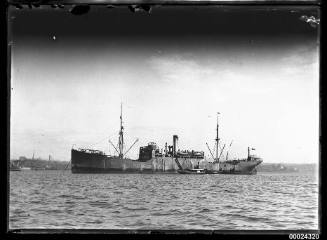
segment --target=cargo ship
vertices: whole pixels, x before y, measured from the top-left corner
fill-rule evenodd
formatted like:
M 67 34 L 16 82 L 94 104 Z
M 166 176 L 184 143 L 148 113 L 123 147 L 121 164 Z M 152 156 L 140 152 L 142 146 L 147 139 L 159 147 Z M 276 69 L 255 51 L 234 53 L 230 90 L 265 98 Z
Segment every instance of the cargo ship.
M 121 104 L 120 124 L 120 128 L 117 147 L 110 141 L 109 141 L 115 150 L 117 155 L 107 155 L 102 151 L 90 149 L 71 149 L 71 169 L 72 173 L 182 173 L 186 174 L 190 173 L 225 174 L 256 174 L 256 166 L 262 162 L 262 159 L 250 154 L 250 150 L 248 147 L 248 157 L 245 159 L 238 159 L 228 160 L 226 156 L 225 162 L 221 160 L 222 151 L 218 154 L 219 139 L 218 134 L 219 127 L 217 118 L 216 156 L 214 158 L 211 150 L 209 149 L 214 161 L 205 160 L 204 151 L 184 150 L 177 149 L 178 143 L 178 136 L 173 134 L 172 145 L 165 144 L 164 149 L 160 149 L 155 142 L 151 142 L 146 146 L 140 147 L 138 159 L 130 159 L 125 156 L 138 140 L 136 140 L 125 152 L 124 135 L 124 128 L 122 124 L 122 106 Z
M 204 161 L 204 152 L 191 150 L 181 150 L 177 149 L 178 137 L 177 135 L 173 135 L 173 144 L 169 146 L 166 142 L 164 149 L 160 149 L 155 142 L 151 142 L 146 146 L 140 147 L 138 159 L 130 159 L 125 156 L 137 141 L 137 139 L 125 152 L 124 135 L 124 130 L 122 118 L 122 106 L 121 104 L 120 124 L 120 128 L 118 140 L 118 148 L 110 141 L 109 141 L 116 151 L 116 155 L 107 155 L 102 151 L 91 149 L 83 149 L 81 148 L 77 149 L 71 148 L 71 169 L 72 173 L 161 173 L 176 173 L 179 168 L 176 163 L 174 158 L 178 158 L 181 165 L 185 169 L 193 167 L 200 164 L 201 161 Z

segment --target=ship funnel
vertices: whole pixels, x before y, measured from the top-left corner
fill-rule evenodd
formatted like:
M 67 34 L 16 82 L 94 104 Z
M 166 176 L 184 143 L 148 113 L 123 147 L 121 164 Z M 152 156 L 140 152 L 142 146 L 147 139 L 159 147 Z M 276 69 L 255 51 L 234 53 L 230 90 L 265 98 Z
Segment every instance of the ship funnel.
M 177 155 L 176 154 L 176 149 L 178 138 L 178 136 L 177 135 L 173 135 L 173 156 Z
M 168 152 L 167 151 L 167 141 L 165 144 L 165 154 L 166 156 Z

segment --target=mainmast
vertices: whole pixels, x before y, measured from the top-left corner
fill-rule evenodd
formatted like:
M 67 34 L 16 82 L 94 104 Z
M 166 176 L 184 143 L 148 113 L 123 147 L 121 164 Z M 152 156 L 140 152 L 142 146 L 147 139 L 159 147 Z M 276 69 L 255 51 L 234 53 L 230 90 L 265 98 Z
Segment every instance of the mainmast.
M 216 132 L 217 130 L 217 135 L 215 141 L 216 139 L 216 161 L 220 162 L 219 161 L 219 155 L 218 155 L 219 150 L 218 146 L 219 148 L 219 139 L 220 141 L 219 136 L 219 123 L 218 119 L 219 120 L 218 118 L 220 113 L 218 111 L 217 113 L 217 127 Z
M 124 130 L 122 123 L 123 123 L 122 120 L 122 102 L 121 104 L 121 108 L 120 123 L 119 139 L 119 158 L 123 158 L 123 147 L 124 143 L 123 136 L 123 128 Z

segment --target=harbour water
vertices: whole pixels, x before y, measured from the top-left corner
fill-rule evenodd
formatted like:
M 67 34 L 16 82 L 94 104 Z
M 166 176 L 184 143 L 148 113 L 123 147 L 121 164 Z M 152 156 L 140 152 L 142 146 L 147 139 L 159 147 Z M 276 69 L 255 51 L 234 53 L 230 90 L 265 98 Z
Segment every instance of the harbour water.
M 318 176 L 311 173 L 259 173 L 255 175 L 190 175 L 168 174 L 73 174 L 69 171 L 23 171 L 19 172 L 10 172 L 9 229 L 162 229 L 174 229 L 241 230 L 275 230 L 318 229 Z

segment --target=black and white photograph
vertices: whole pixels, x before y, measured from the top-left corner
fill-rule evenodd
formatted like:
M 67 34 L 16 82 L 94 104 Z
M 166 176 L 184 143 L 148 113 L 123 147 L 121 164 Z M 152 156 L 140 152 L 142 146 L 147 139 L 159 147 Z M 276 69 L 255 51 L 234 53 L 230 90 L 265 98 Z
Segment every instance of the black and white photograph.
M 127 5 L 128 1 L 100 0 L 88 5 L 80 1 L 43 1 L 27 4 L 12 0 L 8 7 L 8 29 L 10 104 L 10 134 L 8 168 L 8 227 L 10 231 L 27 230 L 122 230 L 158 230 L 163 232 L 172 230 L 245 231 L 290 231 L 307 231 L 312 239 L 318 239 L 320 230 L 319 209 L 320 122 L 319 117 L 320 39 L 320 9 L 318 5 L 245 5 L 185 4 Z

